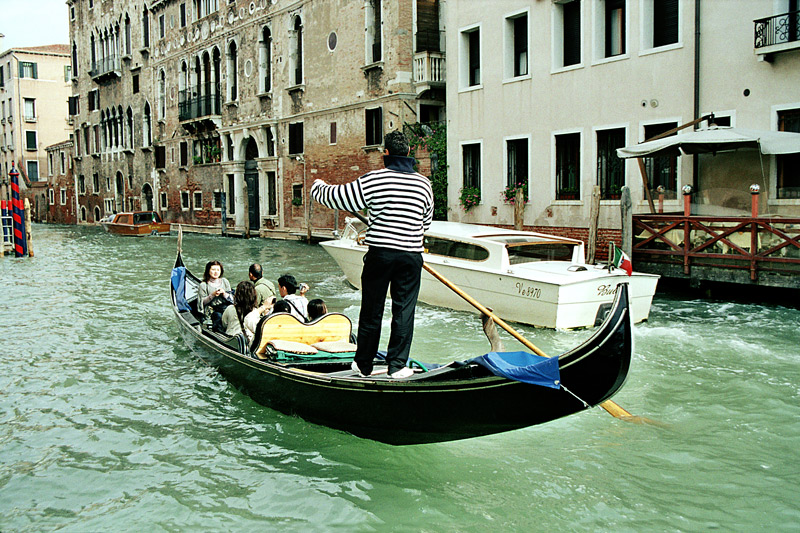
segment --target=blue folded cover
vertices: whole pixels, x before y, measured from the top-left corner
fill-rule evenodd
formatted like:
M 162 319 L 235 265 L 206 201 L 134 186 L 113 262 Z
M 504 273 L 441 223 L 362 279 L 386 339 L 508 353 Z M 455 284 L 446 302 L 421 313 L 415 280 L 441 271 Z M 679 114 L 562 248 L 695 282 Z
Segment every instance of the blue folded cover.
M 173 290 L 174 288 L 177 307 L 179 311 L 187 311 L 191 309 L 185 297 L 185 267 L 181 266 L 182 267 L 176 267 L 172 269 L 171 279 Z
M 557 357 L 547 358 L 525 352 L 519 351 L 517 352 L 493 352 L 468 360 L 485 367 L 495 375 L 530 384 L 560 389 L 560 374 Z

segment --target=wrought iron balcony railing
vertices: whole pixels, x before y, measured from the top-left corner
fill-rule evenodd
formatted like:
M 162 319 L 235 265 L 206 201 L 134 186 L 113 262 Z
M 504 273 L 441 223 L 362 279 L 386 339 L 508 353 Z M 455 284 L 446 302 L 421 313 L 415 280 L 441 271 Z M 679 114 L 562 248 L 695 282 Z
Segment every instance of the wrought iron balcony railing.
M 204 95 L 198 95 L 196 88 L 183 90 L 179 92 L 179 120 L 183 121 L 221 114 L 219 84 L 212 85 L 207 83 L 204 87 Z
M 118 71 L 120 69 L 118 57 L 115 54 L 101 59 L 92 63 L 92 68 L 90 71 L 90 76 L 94 78 Z
M 784 45 L 790 43 L 797 43 L 800 48 L 800 10 L 761 19 L 755 20 L 754 46 L 757 50 L 777 45 Z

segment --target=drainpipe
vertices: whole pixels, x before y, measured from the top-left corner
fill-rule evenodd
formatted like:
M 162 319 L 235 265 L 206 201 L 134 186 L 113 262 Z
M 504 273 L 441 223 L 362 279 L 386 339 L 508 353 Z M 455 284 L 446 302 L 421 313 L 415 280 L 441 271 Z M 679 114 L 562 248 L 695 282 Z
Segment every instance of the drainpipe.
M 694 27 L 694 77 L 693 81 L 694 85 L 694 119 L 700 118 L 700 6 L 701 0 L 695 0 Z M 695 190 L 698 186 L 699 175 L 698 177 L 699 165 L 698 157 L 695 154 L 692 158 L 692 182 Z

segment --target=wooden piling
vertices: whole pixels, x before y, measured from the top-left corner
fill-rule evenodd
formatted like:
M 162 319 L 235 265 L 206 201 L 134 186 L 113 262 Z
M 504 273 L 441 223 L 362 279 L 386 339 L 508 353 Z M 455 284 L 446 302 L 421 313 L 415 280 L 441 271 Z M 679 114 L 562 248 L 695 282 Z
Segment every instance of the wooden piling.
M 621 189 L 620 208 L 621 214 L 621 248 L 629 257 L 633 257 L 632 249 L 633 227 L 633 206 L 629 187 L 623 186 Z
M 514 211 L 514 226 L 517 231 L 522 231 L 524 223 L 524 217 L 525 201 L 524 194 L 522 188 L 518 188 L 516 192 L 515 198 Z
M 594 264 L 596 255 L 598 230 L 601 193 L 599 186 L 595 185 L 592 190 L 591 201 L 591 205 L 589 225 L 588 252 L 587 262 L 590 264 Z
M 28 198 L 25 198 L 24 203 L 24 220 L 27 243 L 27 248 L 29 257 L 33 257 L 34 255 L 32 243 L 31 228 L 31 221 L 30 202 Z

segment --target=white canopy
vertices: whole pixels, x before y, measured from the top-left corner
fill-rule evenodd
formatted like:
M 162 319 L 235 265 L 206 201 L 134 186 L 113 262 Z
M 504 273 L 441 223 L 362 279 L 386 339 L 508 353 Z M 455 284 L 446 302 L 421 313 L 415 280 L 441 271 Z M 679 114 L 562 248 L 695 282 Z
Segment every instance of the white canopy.
M 670 136 L 655 140 L 617 149 L 617 153 L 620 158 L 631 158 L 651 156 L 726 152 L 743 148 L 760 149 L 762 154 L 779 154 L 800 153 L 800 133 L 773 131 L 762 131 L 720 126 L 713 126 L 708 128 Z

